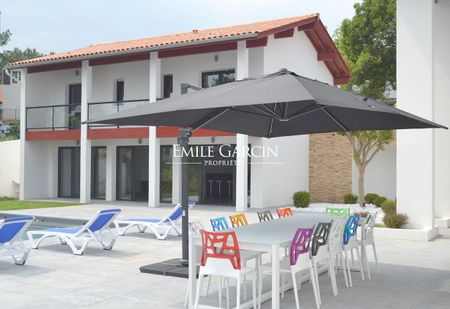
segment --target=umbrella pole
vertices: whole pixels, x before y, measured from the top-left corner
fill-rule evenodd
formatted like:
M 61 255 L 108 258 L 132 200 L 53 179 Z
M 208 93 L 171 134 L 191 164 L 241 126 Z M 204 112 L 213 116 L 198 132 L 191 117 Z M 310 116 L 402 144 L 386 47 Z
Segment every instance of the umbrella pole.
M 182 128 L 179 132 L 178 139 L 178 143 L 181 147 L 182 152 L 181 161 L 181 201 L 183 213 L 182 216 L 182 256 L 181 263 L 183 266 L 187 266 L 189 262 L 189 210 L 188 201 L 189 197 L 188 186 L 188 159 L 186 154 L 188 150 L 189 139 L 192 133 L 190 128 Z

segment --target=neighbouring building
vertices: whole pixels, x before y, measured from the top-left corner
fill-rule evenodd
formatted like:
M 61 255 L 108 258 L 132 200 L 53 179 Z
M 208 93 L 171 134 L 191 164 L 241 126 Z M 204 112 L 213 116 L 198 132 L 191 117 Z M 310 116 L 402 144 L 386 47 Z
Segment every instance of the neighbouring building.
M 20 82 L 21 80 L 20 71 L 15 71 L 12 76 L 7 74 L 9 72 L 4 70 L 3 75 L 3 83 L 0 87 L 0 124 L 6 124 L 17 123 L 20 119 Z
M 155 207 L 162 203 L 176 203 L 180 201 L 180 164 L 173 156 L 172 145 L 176 143 L 178 128 L 166 127 L 89 127 L 81 122 L 102 115 L 111 113 L 172 96 L 181 95 L 181 83 L 204 88 L 247 77 L 256 77 L 286 68 L 302 75 L 335 85 L 346 83 L 350 76 L 349 70 L 317 14 L 212 29 L 199 30 L 183 33 L 121 42 L 98 44 L 72 51 L 15 63 L 8 65 L 8 74 L 19 78 L 21 117 L 21 157 L 20 198 L 25 199 L 48 198 L 79 198 L 82 203 L 94 199 L 140 201 L 148 201 L 149 206 Z M 352 192 L 352 170 L 351 149 L 344 139 L 333 134 L 279 138 L 271 140 L 209 130 L 199 130 L 189 142 L 194 145 L 212 145 L 216 152 L 221 145 L 228 144 L 232 147 L 250 145 L 278 148 L 278 158 L 236 158 L 236 166 L 208 166 L 200 158 L 190 166 L 190 198 L 204 204 L 236 205 L 237 210 L 245 210 L 248 205 L 255 208 L 270 207 L 290 204 L 293 191 L 311 190 L 314 201 L 341 201 L 343 193 Z

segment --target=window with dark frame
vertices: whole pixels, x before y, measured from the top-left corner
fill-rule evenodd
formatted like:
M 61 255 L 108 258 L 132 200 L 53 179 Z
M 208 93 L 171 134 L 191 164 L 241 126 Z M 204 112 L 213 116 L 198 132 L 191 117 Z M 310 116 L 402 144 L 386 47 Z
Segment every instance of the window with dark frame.
M 124 81 L 122 80 L 116 80 L 115 91 L 115 100 L 118 101 L 123 101 L 124 99 Z
M 163 78 L 163 98 L 169 98 L 171 94 L 173 91 L 173 75 L 164 75 Z
M 234 68 L 229 70 L 225 70 L 208 72 L 203 72 L 202 75 L 202 88 L 208 88 L 235 81 L 235 72 Z

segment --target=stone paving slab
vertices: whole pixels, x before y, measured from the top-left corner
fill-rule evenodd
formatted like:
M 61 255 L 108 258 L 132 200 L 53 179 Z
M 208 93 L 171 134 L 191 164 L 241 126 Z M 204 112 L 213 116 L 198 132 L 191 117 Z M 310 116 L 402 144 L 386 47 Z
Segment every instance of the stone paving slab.
M 47 240 L 39 250 L 32 250 L 26 266 L 15 266 L 10 258 L 4 257 L 0 258 L 0 308 L 44 308 L 48 309 L 95 308 L 183 308 L 187 279 L 168 277 L 141 273 L 138 267 L 170 258 L 178 258 L 181 253 L 181 242 L 179 237 L 171 236 L 165 241 L 156 240 L 153 234 L 132 232 L 123 237 L 119 237 L 113 251 L 104 251 L 96 244 L 90 245 L 83 256 L 74 256 L 67 246 L 62 246 L 55 240 Z M 342 274 L 338 273 L 338 283 L 339 293 L 337 297 L 332 296 L 329 278 L 325 275 L 320 276 L 320 284 L 322 295 L 322 308 L 446 308 L 450 308 L 450 237 L 441 237 L 429 242 L 406 241 L 383 239 L 378 241 L 377 246 L 381 264 L 381 274 L 376 274 L 374 264 L 370 265 L 373 275 L 372 281 L 362 281 L 359 273 L 353 273 L 354 288 L 346 288 Z M 60 217 L 88 219 L 99 209 L 118 206 L 123 208 L 122 218 L 133 217 L 162 217 L 170 208 L 149 208 L 142 204 L 116 203 L 97 203 L 70 207 L 14 211 L 16 213 Z M 212 207 L 196 206 L 191 212 L 191 219 L 206 221 L 213 217 L 232 214 L 234 209 L 229 207 Z M 311 285 L 304 283 L 299 293 L 302 308 L 315 308 Z M 281 304 L 282 308 L 295 308 L 293 295 L 291 290 L 284 297 Z M 217 303 L 217 282 L 213 280 L 211 297 L 206 301 L 213 305 Z M 249 222 L 256 222 L 257 218 L 255 212 L 249 212 Z M 265 277 L 265 287 L 269 289 L 270 277 Z M 265 302 L 262 307 L 270 309 L 270 302 Z M 369 251 L 369 259 L 373 258 Z

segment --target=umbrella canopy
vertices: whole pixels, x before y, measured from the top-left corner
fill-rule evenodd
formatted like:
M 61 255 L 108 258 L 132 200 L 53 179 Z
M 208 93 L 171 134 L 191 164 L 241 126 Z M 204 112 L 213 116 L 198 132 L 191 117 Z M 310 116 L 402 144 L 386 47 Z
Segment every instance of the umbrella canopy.
M 276 73 L 253 79 L 246 79 L 171 98 L 106 116 L 93 119 L 88 123 L 124 125 L 165 126 L 187 127 L 192 129 L 205 128 L 268 138 L 304 134 L 345 131 L 395 129 L 418 128 L 445 128 L 445 127 L 375 100 L 353 94 L 340 88 L 301 76 L 287 70 L 281 70 Z
M 318 81 L 303 77 L 286 70 L 282 70 L 276 73 L 255 79 L 246 79 L 234 82 L 149 104 L 88 121 L 92 124 L 135 125 L 152 126 L 172 126 L 183 127 L 179 135 L 179 143 L 183 148 L 187 147 L 192 130 L 203 128 L 232 132 L 267 138 L 315 133 L 346 131 L 417 128 L 446 128 L 440 125 L 368 98 L 354 95 L 347 91 Z M 182 205 L 183 209 L 182 226 L 182 263 L 186 264 L 188 260 L 188 191 L 187 164 L 182 164 Z M 182 163 L 186 163 L 186 159 L 183 155 Z

